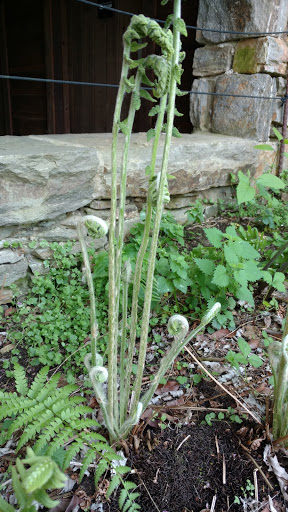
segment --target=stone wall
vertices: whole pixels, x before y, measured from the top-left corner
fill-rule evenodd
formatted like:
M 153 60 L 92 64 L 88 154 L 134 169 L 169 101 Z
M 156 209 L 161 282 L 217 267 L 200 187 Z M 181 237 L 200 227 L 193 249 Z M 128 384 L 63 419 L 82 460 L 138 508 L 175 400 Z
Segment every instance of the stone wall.
M 111 134 L 86 134 L 80 135 L 64 135 L 13 137 L 0 137 L 0 283 L 3 287 L 0 297 L 2 303 L 10 302 L 12 294 L 9 286 L 15 283 L 24 294 L 34 273 L 45 273 L 44 261 L 52 257 L 52 252 L 47 243 L 78 240 L 75 225 L 80 216 L 91 213 L 109 220 L 110 208 L 111 156 L 110 158 Z M 187 219 L 185 211 L 199 197 L 216 201 L 219 197 L 227 201 L 231 196 L 230 173 L 236 174 L 238 170 L 250 169 L 252 175 L 259 176 L 272 161 L 273 153 L 259 152 L 253 148 L 257 141 L 211 134 L 194 133 L 172 140 L 169 162 L 169 171 L 176 179 L 169 181 L 171 200 L 167 207 L 181 223 Z M 147 181 L 145 169 L 149 162 L 152 142 L 146 142 L 146 134 L 133 134 L 129 159 L 125 229 L 127 233 L 132 224 L 139 220 L 139 214 L 145 201 L 147 190 Z M 97 249 L 107 246 L 107 239 L 88 242 Z M 163 147 L 164 137 L 160 144 L 157 163 L 159 169 Z M 207 205 L 206 216 L 216 211 L 215 207 Z M 80 251 L 79 244 L 75 243 L 73 251 Z
M 205 46 L 197 49 L 194 56 L 193 73 L 198 78 L 193 81 L 192 92 L 209 92 L 229 95 L 234 94 L 253 96 L 266 96 L 285 95 L 288 55 L 287 36 L 281 35 L 254 37 L 248 34 L 230 34 L 229 30 L 237 32 L 275 32 L 287 30 L 288 14 L 288 4 L 287 0 L 235 0 L 200 0 L 197 26 L 209 29 L 197 32 L 196 40 Z M 200 95 L 192 94 L 190 112 L 192 124 L 197 129 L 265 141 L 269 138 L 272 123 L 278 125 L 282 123 L 283 110 L 281 102 L 263 99 Z M 208 31 L 218 28 L 224 31 L 220 33 Z

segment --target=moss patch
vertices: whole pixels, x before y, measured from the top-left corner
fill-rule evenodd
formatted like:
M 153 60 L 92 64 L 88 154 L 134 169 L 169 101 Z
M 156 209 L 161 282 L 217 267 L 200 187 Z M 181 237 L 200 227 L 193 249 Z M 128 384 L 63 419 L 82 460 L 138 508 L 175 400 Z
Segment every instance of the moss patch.
M 235 53 L 233 65 L 233 71 L 240 73 L 257 73 L 257 68 L 256 49 L 251 47 L 238 47 Z

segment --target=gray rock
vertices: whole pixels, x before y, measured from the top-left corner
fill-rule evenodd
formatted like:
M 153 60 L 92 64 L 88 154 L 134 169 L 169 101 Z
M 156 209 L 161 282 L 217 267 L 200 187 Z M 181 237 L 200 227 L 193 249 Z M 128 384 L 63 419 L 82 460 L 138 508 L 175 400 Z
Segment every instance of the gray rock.
M 234 60 L 233 63 L 233 71 L 240 73 L 255 73 L 264 72 L 276 75 L 286 75 L 287 70 L 288 52 L 288 47 L 285 41 L 279 38 L 272 37 L 263 37 L 244 40 L 239 42 L 236 47 Z
M 214 96 L 206 93 L 214 93 L 216 88 L 216 78 L 201 78 L 193 81 L 192 89 L 192 93 L 190 96 L 190 117 L 192 124 L 195 129 L 199 129 L 203 131 L 211 130 L 211 119 L 214 100 Z
M 287 0 L 260 0 L 228 0 L 200 0 L 198 13 L 197 26 L 209 29 L 220 29 L 224 31 L 253 32 L 270 32 L 286 30 L 288 15 L 288 4 Z M 234 34 L 213 32 L 209 31 L 197 31 L 196 40 L 201 43 L 206 42 L 220 43 L 221 42 L 243 38 L 252 37 L 239 34 Z
M 209 76 L 218 75 L 224 73 L 228 71 L 232 68 L 232 63 L 235 46 L 235 44 L 231 43 L 226 43 L 215 46 L 208 45 L 203 48 L 197 48 L 194 53 L 193 70 L 193 75 L 202 77 Z
M 21 260 L 11 264 L 7 263 L 0 265 L 0 285 L 4 284 L 5 288 L 9 286 L 18 280 L 25 277 L 28 269 L 28 263 L 23 257 Z
M 23 254 L 18 252 L 19 251 L 14 251 L 10 249 L 5 249 L 0 251 L 0 264 L 11 263 L 15 263 L 23 259 Z
M 29 268 L 34 275 L 36 274 L 43 275 L 48 273 L 49 271 L 49 269 L 48 268 L 44 266 L 43 262 L 36 258 L 30 255 L 29 255 L 27 259 Z
M 267 141 L 269 137 L 270 127 L 272 120 L 273 113 L 275 109 L 276 101 L 262 99 L 218 96 L 214 100 L 212 123 L 211 129 L 214 132 L 248 138 L 253 138 L 259 141 Z M 239 94 L 257 96 L 264 96 L 268 97 L 276 95 L 276 80 L 267 75 L 260 74 L 250 75 L 236 75 L 219 76 L 216 80 L 216 92 L 222 94 Z
M 70 143 L 61 145 L 61 140 L 56 144 L 54 139 L 46 137 L 8 137 L 1 137 L 0 148 L 0 222 L 2 226 L 24 224 L 30 222 L 38 222 L 45 219 L 52 219 L 62 214 L 79 208 L 89 203 L 93 198 L 95 191 L 101 195 L 102 183 L 101 175 L 102 167 L 102 161 L 96 148 L 89 148 Z

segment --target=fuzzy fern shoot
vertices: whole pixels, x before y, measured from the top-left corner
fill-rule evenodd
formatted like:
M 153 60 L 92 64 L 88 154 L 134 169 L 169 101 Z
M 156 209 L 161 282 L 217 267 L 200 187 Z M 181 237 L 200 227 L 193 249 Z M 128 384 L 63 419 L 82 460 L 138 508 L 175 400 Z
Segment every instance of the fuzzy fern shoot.
M 216 305 L 193 332 L 188 333 L 189 329 L 187 320 L 182 317 L 171 319 L 168 328 L 173 330 L 174 341 L 161 362 L 150 388 L 141 397 L 141 388 L 146 356 L 151 302 L 155 288 L 154 272 L 160 225 L 164 204 L 169 202 L 168 177 L 168 162 L 171 136 L 181 136 L 173 125 L 175 113 L 179 114 L 175 107 L 175 95 L 182 95 L 177 86 L 181 83 L 182 67 L 181 63 L 186 55 L 181 50 L 180 35 L 187 36 L 185 24 L 181 17 L 181 0 L 174 0 L 174 12 L 167 20 L 163 29 L 157 22 L 142 15 L 132 17 L 131 22 L 123 37 L 123 60 L 121 76 L 115 108 L 112 133 L 112 159 L 111 210 L 109 230 L 109 312 L 108 367 L 104 367 L 98 344 L 98 327 L 96 317 L 96 303 L 89 259 L 85 242 L 86 232 L 99 232 L 102 221 L 90 217 L 88 223 L 84 216 L 78 225 L 78 232 L 82 250 L 91 306 L 91 355 L 85 358 L 85 363 L 112 442 L 125 438 L 139 419 L 142 412 L 147 406 L 159 382 L 185 344 L 219 312 L 220 304 Z M 153 106 L 148 115 L 155 116 L 155 127 L 147 132 L 147 141 L 151 140 L 151 150 L 150 163 L 145 169 L 148 185 L 145 225 L 133 275 L 127 261 L 124 265 L 122 257 L 127 176 L 130 140 L 136 111 L 140 109 L 143 100 L 152 102 Z M 147 45 L 147 39 L 153 41 L 158 47 L 157 55 L 134 59 L 133 55 Z M 141 331 L 138 358 L 138 369 L 135 379 L 131 377 L 136 338 L 137 323 L 141 323 Z M 149 256 L 147 272 L 144 278 L 145 285 L 143 308 L 139 308 L 139 292 L 143 285 L 143 263 L 149 244 Z M 161 132 L 165 139 L 160 170 L 156 171 L 156 158 Z M 127 118 L 123 118 L 122 109 L 124 95 L 130 95 L 130 106 Z M 131 309 L 128 310 L 128 287 L 133 289 Z M 119 147 L 122 140 L 121 169 L 117 166 Z M 147 78 L 147 70 L 153 71 L 154 79 Z M 119 201 L 117 197 L 117 187 L 120 182 Z M 137 319 L 140 311 L 143 318 Z M 123 138 L 119 138 L 119 132 L 123 133 Z M 117 221 L 116 216 L 117 209 L 119 213 Z

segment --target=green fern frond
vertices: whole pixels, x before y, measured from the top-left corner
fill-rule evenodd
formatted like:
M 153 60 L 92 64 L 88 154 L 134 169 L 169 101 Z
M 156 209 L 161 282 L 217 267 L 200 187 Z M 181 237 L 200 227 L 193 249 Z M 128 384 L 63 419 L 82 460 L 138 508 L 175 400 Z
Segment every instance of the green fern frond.
M 39 402 L 43 401 L 46 397 L 51 395 L 54 390 L 56 390 L 58 383 L 58 382 L 60 378 L 60 374 L 55 374 L 55 375 L 51 377 L 51 378 L 43 387 L 37 394 L 37 399 Z
M 12 480 L 13 488 L 19 507 L 24 507 L 26 503 L 25 495 L 25 491 L 18 477 L 18 475 L 15 467 L 13 465 L 12 470 Z
M 95 487 L 99 486 L 98 485 L 98 483 L 101 477 L 109 468 L 109 464 L 108 460 L 104 459 L 101 459 L 99 463 L 95 472 L 94 479 L 95 483 Z
M 51 423 L 50 421 L 50 425 L 47 425 L 44 432 L 42 432 L 39 438 L 35 444 L 33 449 L 36 455 L 40 454 L 43 448 L 47 445 L 51 438 L 55 436 L 63 425 L 62 420 L 59 418 L 55 418 Z
M 69 447 L 69 450 L 67 450 L 63 463 L 63 470 L 67 469 L 68 468 L 71 461 L 76 455 L 78 453 L 83 449 L 83 441 L 81 438 L 77 438 Z
M 26 427 L 17 445 L 17 451 L 19 451 L 21 447 L 22 447 L 30 440 L 35 438 L 38 432 L 38 435 L 42 429 L 50 425 L 53 417 L 53 413 L 49 410 L 46 410 L 42 416 L 35 422 L 34 422 Z
M 22 413 L 18 418 L 14 420 L 7 433 L 8 436 L 12 436 L 13 433 L 20 428 L 25 427 L 28 423 L 33 421 L 41 416 L 42 411 L 45 409 L 45 405 L 42 403 L 43 404 L 38 404 L 34 405 L 31 407 L 26 411 L 22 412 Z
M 16 414 L 18 413 L 22 413 L 24 409 L 25 409 L 31 406 L 31 400 L 29 399 L 24 399 L 21 397 L 14 398 L 10 399 L 6 399 L 5 397 L 5 402 L 7 401 L 8 402 L 7 406 L 4 402 L 4 399 L 1 400 L 3 404 L 0 408 L 0 420 L 7 417 L 11 417 Z M 35 399 L 32 403 L 34 405 L 38 404 L 37 403 Z
M 13 506 L 12 506 L 8 503 L 0 496 L 0 508 L 1 512 L 15 512 L 15 510 Z
M 88 467 L 96 457 L 96 455 L 94 449 L 89 449 L 87 453 L 85 455 L 82 461 L 82 466 L 79 475 L 79 482 L 80 484 Z
M 113 492 L 114 491 L 119 487 L 121 481 L 117 474 L 115 474 L 112 478 L 107 491 L 106 494 L 106 498 L 109 499 L 109 498 Z
M 17 391 L 20 395 L 26 395 L 28 391 L 28 384 L 24 369 L 17 363 L 15 363 L 14 368 L 14 372 L 15 384 Z
M 42 368 L 41 369 L 36 376 L 27 394 L 28 398 L 35 398 L 41 390 L 42 390 L 46 380 L 49 370 L 49 368 L 50 367 L 46 366 Z
M 54 440 L 50 443 L 46 453 L 47 456 L 52 456 L 53 454 L 59 447 L 64 445 L 71 438 L 73 438 L 74 432 L 72 428 L 66 425 L 65 429 L 64 427 Z

